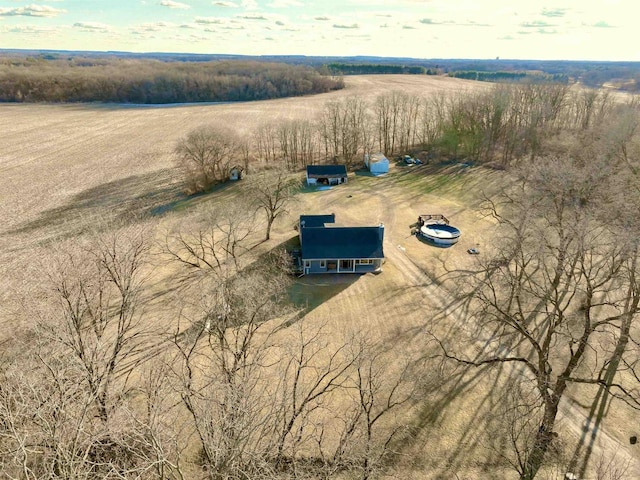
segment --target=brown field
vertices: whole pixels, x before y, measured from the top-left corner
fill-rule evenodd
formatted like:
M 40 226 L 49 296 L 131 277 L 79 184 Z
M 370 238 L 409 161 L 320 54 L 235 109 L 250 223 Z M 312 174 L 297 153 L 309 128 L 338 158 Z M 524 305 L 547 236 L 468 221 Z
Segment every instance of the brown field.
M 178 222 L 188 221 L 193 209 L 185 208 L 164 215 L 148 216 L 151 209 L 175 202 L 180 190 L 172 164 L 172 153 L 176 140 L 201 124 L 224 123 L 247 135 L 260 123 L 311 117 L 329 100 L 355 94 L 370 98 L 392 89 L 417 94 L 451 93 L 488 86 L 455 78 L 406 76 L 348 76 L 345 90 L 311 97 L 234 104 L 150 107 L 83 105 L 0 105 L 0 253 L 0 340 L 24 326 L 17 320 L 22 301 L 37 287 L 42 268 L 47 268 L 47 243 L 83 234 L 92 225 L 105 230 L 114 222 L 139 217 L 139 222 L 156 229 L 158 236 Z M 447 280 L 446 271 L 474 268 L 475 257 L 466 254 L 466 248 L 491 249 L 492 223 L 482 217 L 478 209 L 482 194 L 493 195 L 505 184 L 505 173 L 473 168 L 425 166 L 412 168 L 394 165 L 388 175 L 379 178 L 350 174 L 349 184 L 327 191 L 300 193 L 288 216 L 276 222 L 271 241 L 260 248 L 270 248 L 293 237 L 292 222 L 301 213 L 335 213 L 339 224 L 385 224 L 385 262 L 383 274 L 351 278 L 304 317 L 303 322 L 324 323 L 338 336 L 346 331 L 366 331 L 382 343 L 401 339 L 418 351 L 427 331 L 459 337 L 473 353 L 476 344 L 465 338 L 470 332 L 464 312 L 446 309 L 455 283 Z M 408 445 L 393 477 L 418 478 L 459 478 L 513 478 L 513 473 L 494 468 L 498 459 L 486 447 L 498 406 L 495 401 L 513 373 L 512 369 L 469 372 L 459 390 L 444 401 L 427 401 L 416 413 L 415 423 L 419 428 L 415 441 Z M 618 452 L 620 460 L 632 463 L 628 478 L 640 478 L 640 456 L 629 448 L 628 436 L 636 434 L 627 409 L 614 403 L 604 424 L 596 454 Z M 423 213 L 443 213 L 463 232 L 459 244 L 451 249 L 437 249 L 423 244 L 410 234 L 410 225 Z M 153 280 L 154 299 L 151 309 L 159 320 L 172 297 L 161 294 L 170 289 L 171 270 L 160 266 Z M 560 427 L 568 437 L 578 437 L 586 410 L 567 401 Z M 192 201 L 195 206 L 232 198 L 236 192 L 230 187 Z M 332 281 L 319 277 L 304 279 L 310 284 Z

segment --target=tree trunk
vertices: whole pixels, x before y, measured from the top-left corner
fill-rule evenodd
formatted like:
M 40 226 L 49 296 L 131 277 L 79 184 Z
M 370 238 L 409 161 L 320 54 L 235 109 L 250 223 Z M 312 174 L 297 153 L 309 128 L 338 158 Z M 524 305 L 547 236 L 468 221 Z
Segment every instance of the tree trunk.
M 545 402 L 545 409 L 543 419 L 536 436 L 534 445 L 530 452 L 520 476 L 520 480 L 533 480 L 536 476 L 544 461 L 545 456 L 551 444 L 554 437 L 554 427 L 558 411 L 559 397 L 554 395 L 555 398 L 549 399 Z
M 273 223 L 275 219 L 270 215 L 269 214 L 267 221 L 267 225 L 265 241 L 268 241 L 270 238 L 270 234 Z

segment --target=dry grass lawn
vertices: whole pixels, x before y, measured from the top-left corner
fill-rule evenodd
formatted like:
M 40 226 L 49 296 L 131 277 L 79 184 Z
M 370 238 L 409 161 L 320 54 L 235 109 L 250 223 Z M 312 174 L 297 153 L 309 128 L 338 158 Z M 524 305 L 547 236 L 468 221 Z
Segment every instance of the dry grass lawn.
M 158 237 L 176 224 L 187 221 L 197 207 L 235 197 L 234 185 L 192 201 L 194 207 L 149 217 L 151 209 L 174 202 L 181 194 L 172 165 L 172 151 L 177 140 L 195 127 L 209 123 L 230 125 L 246 136 L 258 125 L 283 119 L 310 118 L 329 100 L 356 94 L 371 99 L 383 92 L 400 90 L 419 95 L 450 93 L 487 86 L 447 77 L 405 76 L 348 76 L 345 90 L 311 97 L 233 104 L 148 107 L 123 107 L 92 105 L 0 105 L 0 206 L 0 332 L 10 332 L 20 328 L 20 300 L 35 290 L 47 261 L 47 243 L 84 234 L 90 226 L 107 230 L 114 221 L 134 219 L 157 230 Z M 447 271 L 473 268 L 476 257 L 466 254 L 466 248 L 491 248 L 492 223 L 481 215 L 479 208 L 482 194 L 493 195 L 505 184 L 505 173 L 453 165 L 410 167 L 393 164 L 389 174 L 380 178 L 350 173 L 348 184 L 330 190 L 300 193 L 288 216 L 275 222 L 272 240 L 259 248 L 265 250 L 296 235 L 291 226 L 299 214 L 335 213 L 338 224 L 365 225 L 385 224 L 385 263 L 382 274 L 351 277 L 301 320 L 313 324 L 324 324 L 339 337 L 349 331 L 364 331 L 383 344 L 401 342 L 411 355 L 431 353 L 420 348 L 427 343 L 427 331 L 460 338 L 471 354 L 474 348 L 464 312 L 448 310 L 449 292 L 457 287 L 447 280 Z M 405 446 L 394 477 L 450 479 L 456 471 L 460 478 L 513 478 L 513 473 L 499 468 L 500 459 L 488 446 L 500 412 L 500 398 L 513 372 L 471 370 L 447 395 L 428 399 L 415 410 L 416 437 Z M 463 232 L 459 244 L 447 250 L 424 245 L 410 231 L 419 214 L 443 213 Z M 633 464 L 629 478 L 640 478 L 640 454 L 627 448 L 629 436 L 637 433 L 627 415 L 639 416 L 621 408 L 605 420 L 604 453 L 618 451 Z M 171 322 L 166 306 L 171 305 L 171 267 L 157 267 L 150 292 L 154 321 Z M 568 410 L 560 426 L 571 436 L 578 435 L 583 409 Z M 303 279 L 312 284 L 333 281 L 318 277 Z

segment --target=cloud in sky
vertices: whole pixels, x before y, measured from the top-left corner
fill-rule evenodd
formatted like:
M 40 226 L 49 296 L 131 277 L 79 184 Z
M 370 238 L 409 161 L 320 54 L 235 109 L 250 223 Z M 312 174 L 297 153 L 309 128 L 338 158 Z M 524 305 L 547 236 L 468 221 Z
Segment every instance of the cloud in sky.
M 212 4 L 215 6 L 227 8 L 237 8 L 240 6 L 236 3 L 227 1 L 214 1 Z
M 36 25 L 17 25 L 3 30 L 10 33 L 25 35 L 50 35 L 55 33 L 59 33 L 60 29 L 55 27 L 51 27 Z
M 473 21 L 469 21 L 467 22 L 460 22 L 462 23 L 455 22 L 451 22 L 452 25 L 467 27 L 490 27 L 494 25 L 487 23 L 481 23 Z
M 540 28 L 536 28 L 538 29 L 533 29 L 523 30 L 516 32 L 520 35 L 529 35 L 533 34 L 550 35 L 558 34 L 561 32 L 556 29 Z
M 326 16 L 318 16 L 314 17 L 314 20 L 323 21 L 329 21 L 330 19 L 330 17 Z
M 564 17 L 566 13 L 568 10 L 568 8 L 556 8 L 550 9 L 544 8 L 540 14 L 543 16 L 547 17 L 552 18 Z
M 9 8 L 0 8 L 0 16 L 18 16 L 41 17 L 55 17 L 66 12 L 66 10 L 56 8 L 44 5 L 31 4 L 23 7 Z
M 614 28 L 613 25 L 611 25 L 608 23 L 604 21 L 598 21 L 592 25 L 593 27 L 602 28 Z
M 421 23 L 427 25 L 440 25 L 444 23 L 442 22 L 434 21 L 433 19 L 429 18 L 423 18 L 418 21 Z
M 75 28 L 85 32 L 97 32 L 106 33 L 111 31 L 111 27 L 105 24 L 97 22 L 77 22 L 73 24 L 74 29 Z
M 164 0 L 160 2 L 160 5 L 166 7 L 173 9 L 190 9 L 191 7 L 190 5 L 170 0 Z
M 136 26 L 132 28 L 132 31 L 140 33 L 141 32 L 155 32 L 172 30 L 175 24 L 164 22 L 151 22 L 149 23 L 144 23 Z
M 442 25 L 464 27 L 488 27 L 492 26 L 491 24 L 482 22 L 478 22 L 471 20 L 463 22 L 459 22 L 451 20 L 441 21 L 435 21 L 430 18 L 424 18 L 418 21 L 425 25 Z
M 552 24 L 545 21 L 539 20 L 533 20 L 535 21 L 521 23 L 520 26 L 526 28 L 542 28 L 558 26 L 556 24 Z
M 237 18 L 245 20 L 256 20 L 265 21 L 269 19 L 266 16 L 262 15 L 253 15 L 247 14 L 249 15 L 239 15 L 235 18 Z
M 215 17 L 196 17 L 194 21 L 195 23 L 203 25 L 216 24 L 221 24 L 223 23 L 223 19 Z
M 356 29 L 360 28 L 359 24 L 355 23 L 351 24 L 333 24 L 333 28 L 342 29 Z

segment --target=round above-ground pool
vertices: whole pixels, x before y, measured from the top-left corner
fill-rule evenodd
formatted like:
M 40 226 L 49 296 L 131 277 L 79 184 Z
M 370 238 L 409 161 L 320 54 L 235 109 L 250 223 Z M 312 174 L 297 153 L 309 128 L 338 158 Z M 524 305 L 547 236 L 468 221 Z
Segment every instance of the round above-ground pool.
M 419 234 L 423 237 L 438 245 L 447 246 L 451 246 L 458 242 L 458 240 L 461 234 L 460 230 L 452 226 L 444 224 L 425 224 L 420 229 Z

